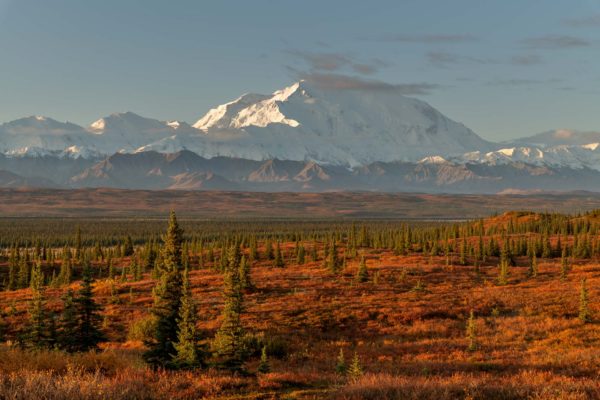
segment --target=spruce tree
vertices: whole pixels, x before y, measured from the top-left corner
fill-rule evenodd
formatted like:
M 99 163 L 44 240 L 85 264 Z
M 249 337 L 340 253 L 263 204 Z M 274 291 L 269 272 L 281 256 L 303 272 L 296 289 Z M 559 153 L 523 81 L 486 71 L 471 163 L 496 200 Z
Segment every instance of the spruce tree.
M 344 353 L 342 348 L 340 348 L 340 351 L 337 358 L 336 367 L 336 371 L 338 374 L 345 375 L 347 371 L 347 365 L 345 361 Z
M 352 361 L 349 366 L 347 372 L 348 377 L 352 380 L 355 381 L 357 380 L 362 376 L 363 372 L 357 352 L 355 351 Z
M 30 268 L 28 263 L 25 257 L 23 255 L 19 261 L 18 285 L 19 288 L 25 288 L 29 286 L 30 282 Z
M 536 252 L 532 252 L 530 256 L 528 272 L 528 276 L 533 278 L 537 277 L 538 270 L 537 261 L 537 257 L 535 253 Z
M 579 319 L 584 323 L 591 322 L 591 317 L 589 307 L 589 295 L 588 290 L 586 284 L 586 280 L 584 277 L 581 281 L 580 295 L 579 308 Z
M 499 267 L 498 282 L 499 285 L 506 285 L 508 282 L 509 269 L 508 262 L 506 259 L 501 258 Z
M 469 318 L 467 323 L 466 330 L 466 334 L 468 342 L 468 351 L 475 351 L 477 347 L 476 338 L 476 324 L 473 310 L 471 310 Z
M 296 261 L 298 265 L 303 265 L 305 262 L 305 247 L 302 245 L 300 245 L 297 252 L 297 257 Z
M 274 255 L 273 251 L 272 242 L 270 239 L 267 239 L 265 246 L 265 258 L 268 260 L 272 260 L 274 259 Z
M 60 329 L 58 335 L 58 343 L 60 348 L 68 352 L 72 352 L 77 351 L 77 337 L 76 337 L 78 325 L 77 310 L 74 299 L 74 294 L 72 289 L 69 289 L 62 298 L 63 304 L 63 309 L 60 321 Z
M 240 281 L 240 285 L 241 289 L 246 290 L 253 288 L 253 284 L 251 280 L 250 269 L 250 263 L 246 260 L 245 255 L 241 257 L 239 269 Z
M 270 365 L 268 361 L 267 350 L 266 346 L 263 346 L 262 348 L 260 361 L 257 369 L 259 373 L 267 373 L 271 371 Z
M 357 282 L 364 283 L 362 282 L 367 282 L 369 278 L 368 271 L 366 263 L 365 256 L 363 255 L 360 262 L 356 277 Z
M 179 310 L 177 343 L 174 344 L 176 355 L 173 362 L 177 368 L 192 369 L 197 368 L 202 366 L 202 360 L 198 344 L 198 331 L 196 327 L 197 317 L 197 308 L 191 292 L 188 269 L 183 272 L 182 296 L 181 303 Z
M 567 277 L 569 269 L 568 260 L 566 251 L 566 247 L 565 246 L 562 250 L 561 257 L 561 272 L 560 276 L 562 281 L 565 281 Z
M 246 350 L 243 341 L 245 333 L 241 321 L 241 315 L 243 311 L 243 294 L 240 287 L 239 272 L 239 248 L 235 245 L 229 249 L 229 265 L 224 275 L 223 294 L 225 299 L 225 303 L 222 314 L 222 322 L 213 342 L 213 350 L 215 354 L 220 360 L 221 365 L 225 368 L 234 371 L 238 371 L 242 369 L 246 354 Z
M 331 272 L 335 274 L 339 272 L 340 266 L 340 264 L 335 239 L 333 239 L 329 248 L 329 250 L 326 261 L 326 266 Z
M 41 348 L 46 346 L 47 333 L 46 318 L 46 312 L 44 308 L 45 300 L 43 286 L 44 279 L 41 270 L 41 264 L 38 262 L 33 269 L 32 274 L 31 288 L 32 292 L 32 298 L 29 307 L 29 325 L 27 333 L 27 342 L 30 347 Z
M 285 262 L 284 262 L 279 242 L 277 242 L 275 251 L 274 266 L 279 268 L 283 268 L 285 266 Z
M 76 230 L 75 245 L 75 258 L 76 260 L 80 260 L 82 255 L 81 252 L 82 248 L 81 229 L 79 225 L 78 225 Z
M 76 350 L 81 351 L 96 350 L 99 343 L 105 340 L 105 338 L 99 327 L 102 321 L 100 314 L 101 306 L 95 302 L 93 294 L 93 288 L 94 280 L 89 263 L 86 261 L 83 269 L 81 286 L 74 301 L 76 308 L 78 322 L 76 334 Z
M 159 281 L 153 291 L 154 301 L 152 312 L 156 319 L 156 328 L 152 338 L 146 342 L 148 349 L 143 355 L 146 362 L 155 367 L 167 368 L 172 366 L 172 360 L 176 352 L 174 345 L 178 340 L 178 320 L 182 294 L 181 257 L 182 231 L 179 227 L 175 213 L 171 212 L 167 233 L 163 237 L 164 244 L 161 252 L 160 275 Z

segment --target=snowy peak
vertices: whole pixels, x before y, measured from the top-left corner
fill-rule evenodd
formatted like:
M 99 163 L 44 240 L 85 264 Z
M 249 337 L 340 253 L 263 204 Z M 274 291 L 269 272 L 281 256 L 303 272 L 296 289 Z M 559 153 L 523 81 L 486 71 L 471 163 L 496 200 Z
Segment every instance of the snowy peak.
M 539 166 L 566 167 L 574 169 L 588 168 L 600 171 L 600 143 L 590 143 L 582 145 L 568 145 L 546 146 L 539 147 L 533 146 L 528 146 L 505 148 L 489 152 L 471 152 L 453 160 L 457 162 L 466 162 L 496 165 L 508 164 L 519 162 Z
M 164 130 L 169 127 L 166 123 L 155 119 L 146 118 L 131 112 L 126 112 L 124 113 L 116 113 L 98 120 L 94 122 L 90 125 L 89 130 L 97 134 L 103 134 L 108 132 L 113 133 L 118 132 L 128 134 L 138 132 L 138 133 L 156 130 Z
M 268 98 L 268 96 L 257 94 L 249 93 L 243 95 L 235 100 L 212 109 L 203 117 L 194 124 L 192 126 L 197 129 L 206 130 L 213 128 L 216 129 L 223 129 L 237 126 L 234 121 L 240 111 L 250 106 Z
M 491 150 L 492 146 L 463 125 L 447 118 L 425 102 L 403 96 L 398 91 L 373 89 L 355 90 L 325 88 L 307 81 L 300 81 L 269 96 L 248 94 L 211 110 L 193 126 L 204 131 L 211 146 L 218 142 L 221 154 L 260 160 L 275 158 L 299 161 L 315 161 L 326 164 L 345 165 L 355 165 L 378 161 L 416 161 L 433 154 L 456 155 L 475 150 Z M 223 132 L 240 131 L 241 141 L 224 143 Z M 194 150 L 201 146 L 190 143 L 187 148 Z M 161 148 L 170 148 L 166 143 L 161 143 Z
M 40 116 L 31 116 L 16 120 L 0 125 L 0 133 L 7 135 L 34 135 L 42 132 L 47 135 L 59 135 L 77 133 L 81 133 L 85 131 L 83 127 L 69 122 L 60 122 L 51 118 Z
M 173 135 L 177 132 L 192 129 L 188 124 L 177 121 L 160 121 L 155 119 L 147 118 L 131 112 L 116 113 L 93 122 L 88 130 L 96 135 L 96 145 L 99 150 L 109 154 L 111 154 L 117 151 L 132 152 L 145 145 L 155 142 Z

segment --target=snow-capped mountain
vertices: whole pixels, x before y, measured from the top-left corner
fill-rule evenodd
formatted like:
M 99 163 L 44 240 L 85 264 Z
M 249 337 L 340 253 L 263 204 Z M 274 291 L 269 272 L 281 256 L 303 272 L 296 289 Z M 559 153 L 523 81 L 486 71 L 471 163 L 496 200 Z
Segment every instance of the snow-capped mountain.
M 46 156 L 95 158 L 112 154 L 116 152 L 131 152 L 146 144 L 171 136 L 179 132 L 198 131 L 185 123 L 176 121 L 161 121 L 142 117 L 131 112 L 113 114 L 95 121 L 87 128 L 68 122 L 60 122 L 47 117 L 35 116 L 20 119 L 0 125 L 0 152 L 6 155 L 14 157 L 42 157 Z
M 270 95 L 247 94 L 229 103 L 214 108 L 192 126 L 202 132 L 178 134 L 143 147 L 139 151 L 174 151 L 185 149 L 193 151 L 204 157 L 225 156 L 257 160 L 280 159 L 299 161 L 314 161 L 325 164 L 354 166 L 376 161 L 416 161 L 431 154 L 455 155 L 477 150 L 490 150 L 493 146 L 463 125 L 446 117 L 425 102 L 404 96 L 393 90 L 353 90 L 323 89 L 303 80 Z
M 463 125 L 448 118 L 426 103 L 386 89 L 332 89 L 302 81 L 269 95 L 249 94 L 210 110 L 193 125 L 178 121 L 164 121 L 143 117 L 131 112 L 111 114 L 85 127 L 40 116 L 28 117 L 0 125 L 0 174 L 4 172 L 13 186 L 42 182 L 68 187 L 104 186 L 153 189 L 296 190 L 352 190 L 494 192 L 513 189 L 600 190 L 600 133 L 557 130 L 505 143 L 489 143 Z
M 492 165 L 498 165 L 519 162 L 540 166 L 565 167 L 573 169 L 589 168 L 600 171 L 600 143 L 589 143 L 591 144 L 577 145 L 537 146 L 528 146 L 504 148 L 489 152 L 470 152 L 451 160 L 455 162 L 465 162 L 480 163 Z
M 93 143 L 97 150 L 106 154 L 112 154 L 116 152 L 130 152 L 134 151 L 140 147 L 148 144 L 171 136 L 178 132 L 187 132 L 192 129 L 188 124 L 177 121 L 161 121 L 143 117 L 131 112 L 124 113 L 116 113 L 93 122 L 87 130 L 94 135 Z
M 90 134 L 82 127 L 69 122 L 60 122 L 50 118 L 39 116 L 30 116 L 0 125 L 0 152 L 5 154 L 20 155 L 35 155 L 37 156 L 55 152 L 62 152 L 74 146 L 78 148 L 88 147 L 92 146 Z

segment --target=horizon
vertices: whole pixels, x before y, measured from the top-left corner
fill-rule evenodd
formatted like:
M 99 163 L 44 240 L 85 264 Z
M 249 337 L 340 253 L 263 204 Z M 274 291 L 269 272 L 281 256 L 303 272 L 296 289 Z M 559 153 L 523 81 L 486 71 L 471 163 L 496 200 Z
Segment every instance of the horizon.
M 130 111 L 148 118 L 185 121 L 191 124 L 212 108 L 248 93 L 269 94 L 307 76 L 329 82 L 350 81 L 358 85 L 387 85 L 410 97 L 420 98 L 489 141 L 499 142 L 553 130 L 600 131 L 600 117 L 594 108 L 600 97 L 600 76 L 593 67 L 600 61 L 600 2 L 592 1 L 546 3 L 509 1 L 489 6 L 465 0 L 449 4 L 432 1 L 379 2 L 367 5 L 361 4 L 304 2 L 301 6 L 271 2 L 199 4 L 188 0 L 167 5 L 157 1 L 82 3 L 71 0 L 60 0 L 53 2 L 0 0 L 0 49 L 8 56 L 0 66 L 0 91 L 10 94 L 0 100 L 0 122 L 38 115 L 85 126 L 106 115 Z M 239 11 L 234 15 L 230 13 L 232 5 Z

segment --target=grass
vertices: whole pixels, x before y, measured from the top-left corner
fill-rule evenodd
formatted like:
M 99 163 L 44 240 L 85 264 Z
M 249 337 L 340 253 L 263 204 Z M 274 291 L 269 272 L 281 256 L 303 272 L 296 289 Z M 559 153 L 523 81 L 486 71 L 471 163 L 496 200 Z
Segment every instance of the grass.
M 417 255 L 397 256 L 388 251 L 366 249 L 370 280 L 364 284 L 354 281 L 359 259 L 350 260 L 342 274 L 332 275 L 317 262 L 296 265 L 289 261 L 284 268 L 273 268 L 270 262 L 261 261 L 252 266 L 252 280 L 257 289 L 246 294 L 245 326 L 251 334 L 270 339 L 277 350 L 270 358 L 271 374 L 256 374 L 258 354 L 247 363 L 248 376 L 234 376 L 212 369 L 195 372 L 162 372 L 149 370 L 141 360 L 142 342 L 127 339 L 130 325 L 149 316 L 154 282 L 148 275 L 140 282 L 99 281 L 96 286 L 97 300 L 104 305 L 105 327 L 110 340 L 99 353 L 68 355 L 52 351 L 30 352 L 6 345 L 0 348 L 0 399 L 26 399 L 34 392 L 38 398 L 109 399 L 281 398 L 298 399 L 577 399 L 600 398 L 600 330 L 596 321 L 585 325 L 577 319 L 580 280 L 585 277 L 588 283 L 591 315 L 597 322 L 600 318 L 600 277 L 596 260 L 576 260 L 565 281 L 560 280 L 560 260 L 539 260 L 539 276 L 527 279 L 526 259 L 517 260 L 519 266 L 511 267 L 507 286 L 497 286 L 497 259 L 491 259 L 476 273 L 473 266 L 445 266 L 446 258 Z M 211 268 L 191 272 L 192 291 L 198 302 L 201 334 L 207 342 L 219 327 L 222 302 L 220 293 L 221 275 Z M 0 293 L 0 303 L 12 332 L 24 323 L 30 289 Z M 356 350 L 365 375 L 352 381 L 335 373 L 335 365 L 341 347 L 349 364 Z M 472 309 L 475 316 L 477 347 L 469 352 L 465 326 Z M 49 308 L 58 310 L 64 288 L 47 290 Z M 111 298 L 111 283 L 118 289 L 118 303 Z M 290 255 L 293 242 L 282 246 Z M 424 290 L 414 290 L 419 281 Z

